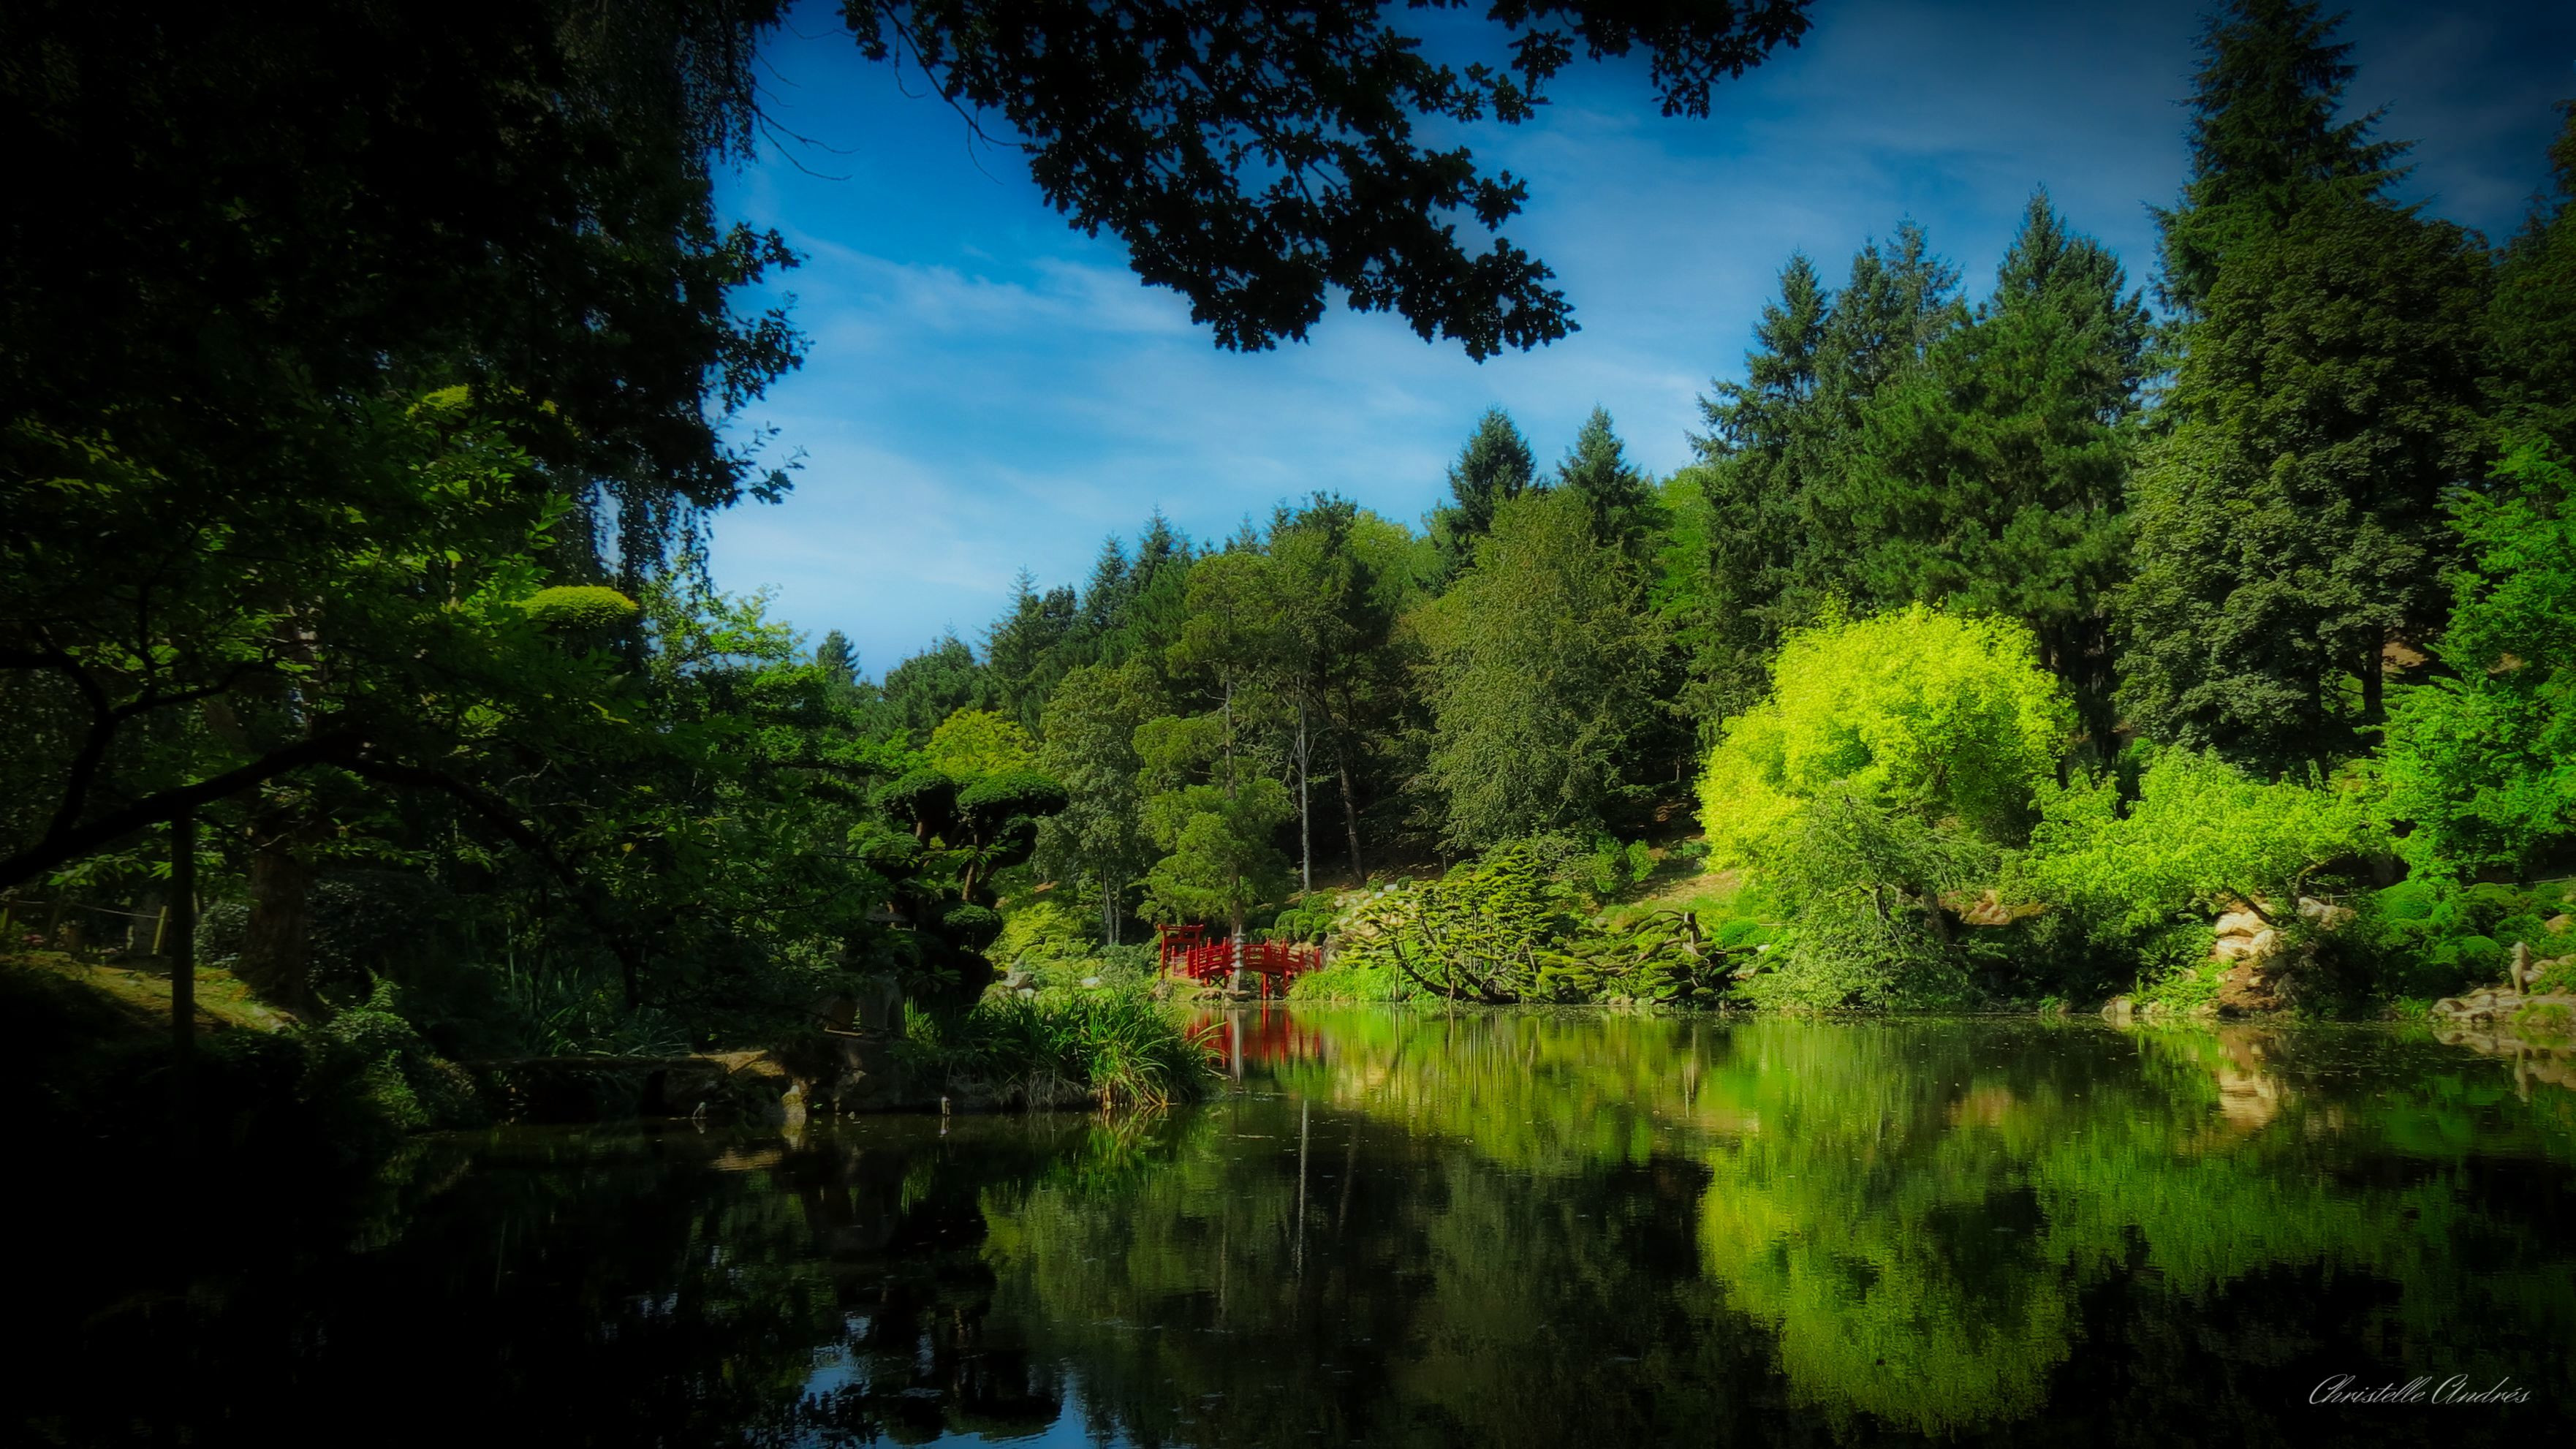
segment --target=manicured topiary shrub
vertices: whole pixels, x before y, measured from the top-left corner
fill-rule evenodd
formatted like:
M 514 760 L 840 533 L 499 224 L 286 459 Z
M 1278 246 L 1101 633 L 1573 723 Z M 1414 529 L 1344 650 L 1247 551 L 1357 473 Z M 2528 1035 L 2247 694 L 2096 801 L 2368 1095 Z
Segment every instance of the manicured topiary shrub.
M 523 602 L 521 607 L 535 623 L 549 630 L 572 633 L 602 632 L 622 627 L 636 618 L 640 609 L 634 601 L 615 589 L 594 585 L 557 586 L 540 591 Z

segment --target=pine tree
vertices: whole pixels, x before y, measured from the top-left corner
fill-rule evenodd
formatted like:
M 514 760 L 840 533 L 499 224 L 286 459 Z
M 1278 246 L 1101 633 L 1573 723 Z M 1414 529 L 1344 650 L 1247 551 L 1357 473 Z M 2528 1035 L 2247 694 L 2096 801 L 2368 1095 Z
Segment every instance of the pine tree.
M 2020 618 L 2033 629 L 2048 667 L 2073 688 L 2096 752 L 2107 753 L 2113 726 L 2109 599 L 2126 566 L 2123 495 L 2152 324 L 2140 293 L 2129 291 L 2117 257 L 2091 239 L 2070 234 L 2042 191 L 2030 201 L 2021 232 L 2000 267 L 1994 296 L 1969 325 L 1951 331 L 1934 347 L 1927 364 L 1884 390 L 1864 408 L 1852 464 L 1844 473 L 1843 511 L 1855 537 L 1854 593 L 1873 608 L 1925 602 Z
M 2487 273 L 2474 237 L 2386 198 L 2403 146 L 2370 139 L 2378 114 L 2337 120 L 2352 70 L 2314 4 L 2239 0 L 2211 24 L 2192 108 L 2194 173 L 2179 207 L 2162 213 L 2167 295 L 2181 313 L 2181 358 L 2164 414 L 2171 428 L 2144 460 L 2132 488 L 2136 577 L 2123 596 L 2125 701 L 2133 724 L 2149 738 L 2215 748 L 2266 771 L 2333 758 L 2360 748 L 2381 718 L 2385 646 L 2437 630 L 2446 605 L 2438 577 L 2450 547 L 2438 507 L 2443 490 L 2476 470 L 2479 326 Z
M 837 628 L 829 631 L 817 649 L 816 663 L 831 683 L 843 687 L 855 686 L 858 678 L 858 656 L 846 635 Z
M 1779 298 L 1765 306 L 1745 361 L 1745 382 L 1721 382 L 1700 403 L 1708 433 L 1695 441 L 1705 463 L 1695 474 L 1707 501 L 1705 585 L 1697 600 L 1672 604 L 1694 614 L 1691 697 L 1704 732 L 1760 696 L 1766 660 L 1792 622 L 1782 607 L 1803 550 L 1805 498 L 1827 437 L 1818 404 L 1820 353 L 1831 300 L 1808 257 L 1795 253 L 1781 273 Z M 1688 560 L 1667 564 L 1671 598 L 1687 601 L 1691 572 Z
M 1596 406 L 1579 432 L 1575 444 L 1557 468 L 1556 486 L 1582 499 L 1591 518 L 1596 538 L 1639 557 L 1659 519 L 1655 493 L 1651 481 L 1629 464 L 1606 409 Z
M 2562 456 L 2576 456 L 2576 102 L 2561 103 L 2566 123 L 2550 151 L 2555 187 L 2507 249 L 2497 276 L 2497 292 L 2489 313 L 2496 383 L 2492 402 L 2502 430 L 2509 435 L 2546 437 Z
M 1879 392 L 1922 370 L 1934 345 L 1964 321 L 1954 268 L 1934 255 L 1921 228 L 1908 221 L 1887 244 L 1871 242 L 1854 255 L 1843 290 L 1829 294 L 1808 258 L 1795 254 L 1781 274 L 1781 295 L 1761 316 L 1743 383 L 1722 383 L 1701 404 L 1709 432 L 1697 441 L 1706 465 L 1696 474 L 1707 497 L 1708 586 L 1694 626 L 1687 692 L 1706 731 L 1711 710 L 1733 713 L 1760 696 L 1767 659 L 1790 629 L 1811 623 L 1835 601 L 1858 593 L 1855 506 L 1846 478 L 1864 415 Z
M 1454 575 L 1471 560 L 1476 539 L 1489 532 L 1497 508 L 1531 488 L 1536 476 L 1535 454 L 1506 411 L 1495 406 L 1484 414 L 1448 473 L 1447 482 L 1452 501 L 1435 510 L 1430 524 L 1448 574 Z
M 1069 667 L 1061 652 L 1075 632 L 1078 610 L 1074 590 L 1061 586 L 1039 593 L 1031 572 L 1024 567 L 1015 578 L 1011 604 L 987 632 L 986 658 L 989 682 L 1000 710 L 1025 728 L 1034 728 L 1047 692 Z

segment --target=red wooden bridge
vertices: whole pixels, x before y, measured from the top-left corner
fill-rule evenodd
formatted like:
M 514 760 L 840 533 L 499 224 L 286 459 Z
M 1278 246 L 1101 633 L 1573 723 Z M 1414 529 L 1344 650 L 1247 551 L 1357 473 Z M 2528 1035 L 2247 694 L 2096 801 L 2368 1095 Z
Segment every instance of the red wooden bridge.
M 1263 997 L 1284 993 L 1294 978 L 1320 967 L 1320 951 L 1315 947 L 1290 943 L 1209 941 L 1204 924 L 1158 926 L 1159 959 L 1161 972 L 1206 984 L 1226 978 L 1238 969 L 1254 978 Z

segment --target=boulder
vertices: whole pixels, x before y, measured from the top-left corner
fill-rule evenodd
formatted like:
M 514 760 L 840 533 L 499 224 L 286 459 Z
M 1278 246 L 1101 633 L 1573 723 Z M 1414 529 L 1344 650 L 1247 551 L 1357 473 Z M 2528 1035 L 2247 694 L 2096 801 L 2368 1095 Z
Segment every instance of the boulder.
M 2235 936 L 2249 937 L 2268 928 L 2271 924 L 2261 915 L 2249 909 L 2228 912 L 2220 916 L 2214 924 L 2214 933 L 2220 937 Z
M 2112 998 L 2101 1008 L 2101 1014 L 2105 1020 L 2114 1025 L 2126 1026 L 2133 1021 L 2135 1009 L 2131 998 L 2124 995 Z
M 2566 934 L 2576 929 L 2576 916 L 2563 912 L 2545 921 L 2544 928 L 2552 934 Z
M 2220 974 L 2217 1010 L 2222 1015 L 2248 1015 L 2281 1010 L 2287 1003 L 2271 974 L 2260 965 L 2262 952 L 2241 960 Z
M 2301 917 L 2314 921 L 2320 930 L 2335 931 L 2353 918 L 2354 913 L 2351 908 L 2326 903 L 2313 898 L 2301 897 L 2297 909 Z

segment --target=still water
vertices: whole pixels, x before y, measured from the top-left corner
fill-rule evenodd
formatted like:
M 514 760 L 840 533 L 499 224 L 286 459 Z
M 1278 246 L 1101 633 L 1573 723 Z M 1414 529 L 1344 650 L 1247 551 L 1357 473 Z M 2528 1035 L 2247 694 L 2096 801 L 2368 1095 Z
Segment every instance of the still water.
M 2576 1094 L 2467 1051 L 2375 1028 L 2117 1031 L 2091 1021 L 1747 1022 L 1584 1015 L 1309 1013 L 1238 1017 L 1229 1091 L 1209 1106 L 1152 1118 L 869 1118 L 783 1130 L 519 1129 L 422 1143 L 372 1199 L 248 1254 L 214 1243 L 137 1259 L 77 1233 L 22 1248 L 21 1328 L 7 1418 L 40 1442 L 575 1444 L 1684 1445 L 1916 1441 L 2092 1443 L 2569 1443 L 2576 1424 Z M 2415 1403 L 2311 1403 L 2341 1375 L 2355 1394 L 2421 1379 Z M 188 1183 L 172 1182 L 169 1221 L 188 1218 Z

